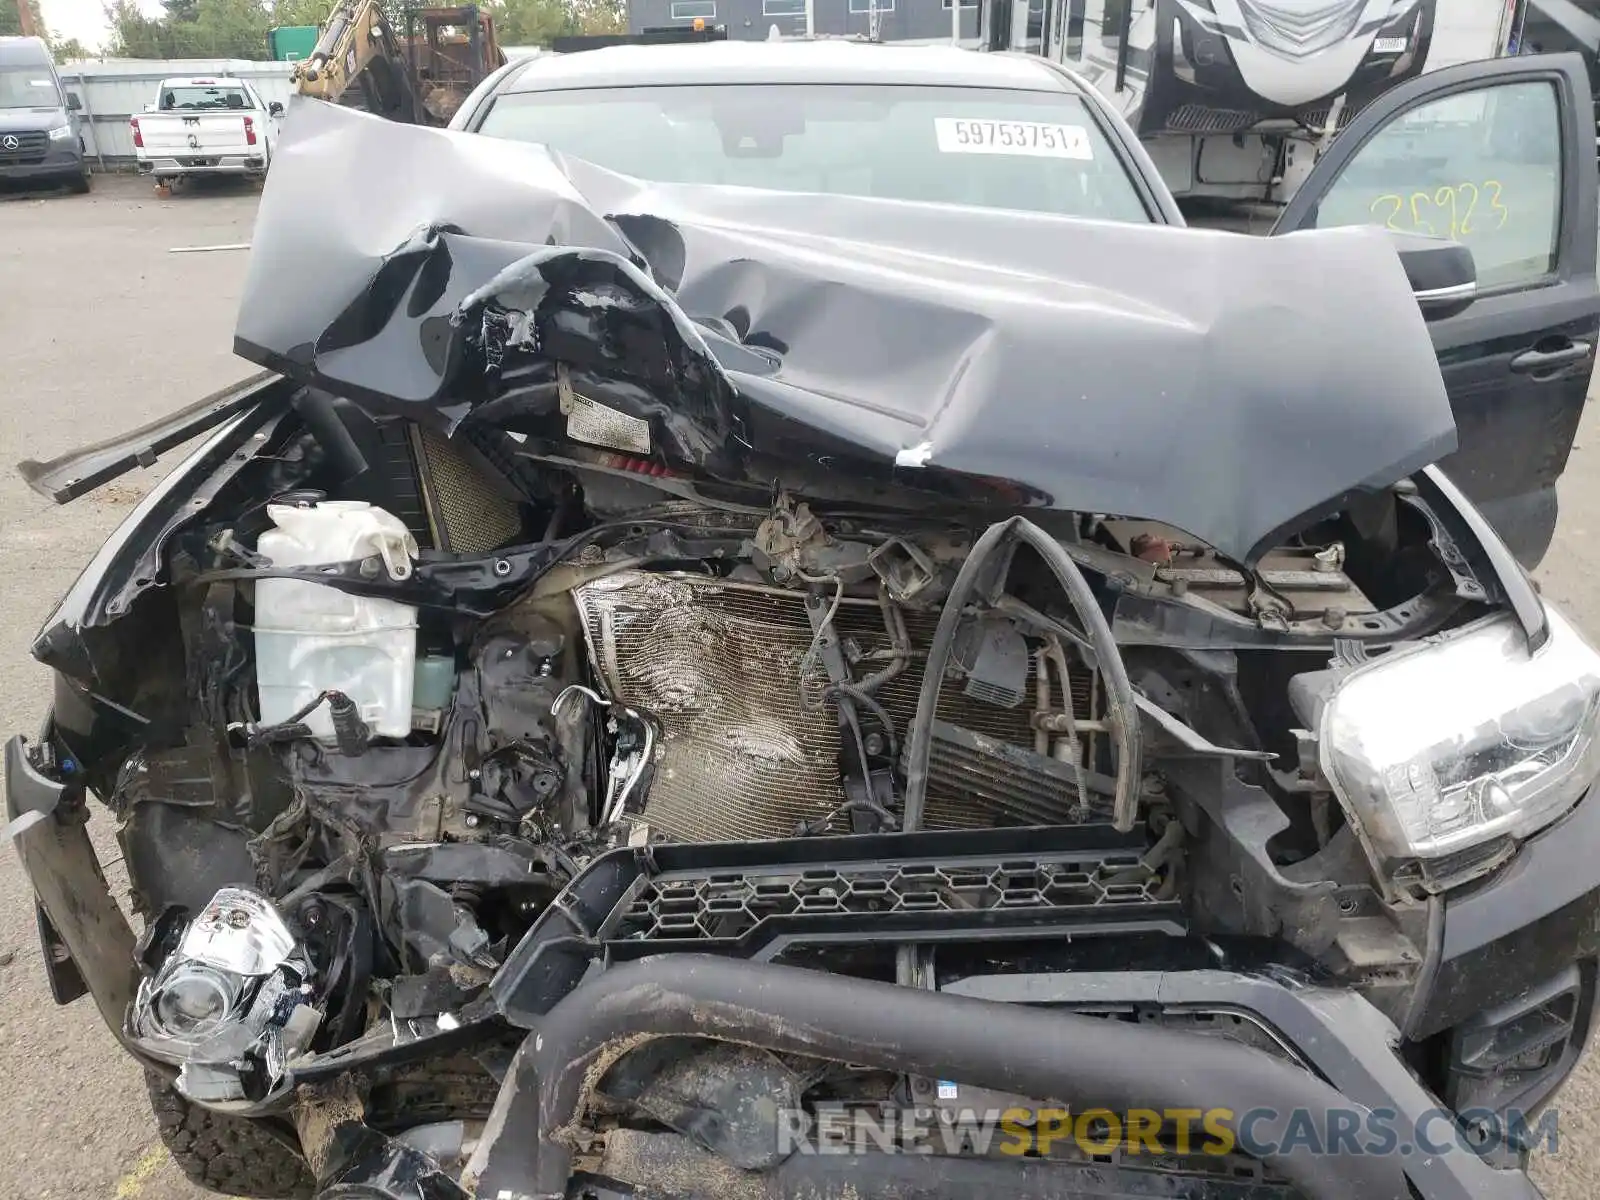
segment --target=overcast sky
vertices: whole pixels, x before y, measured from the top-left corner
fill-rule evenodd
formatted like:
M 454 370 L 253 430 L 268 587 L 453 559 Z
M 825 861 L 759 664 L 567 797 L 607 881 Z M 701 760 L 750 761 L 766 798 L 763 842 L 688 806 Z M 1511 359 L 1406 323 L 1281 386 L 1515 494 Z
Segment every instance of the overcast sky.
M 107 26 L 104 15 L 102 0 L 40 0 L 43 19 L 53 36 L 62 39 L 74 37 L 91 50 L 101 47 L 107 37 Z M 148 13 L 159 15 L 161 8 L 159 0 L 139 0 L 139 6 Z

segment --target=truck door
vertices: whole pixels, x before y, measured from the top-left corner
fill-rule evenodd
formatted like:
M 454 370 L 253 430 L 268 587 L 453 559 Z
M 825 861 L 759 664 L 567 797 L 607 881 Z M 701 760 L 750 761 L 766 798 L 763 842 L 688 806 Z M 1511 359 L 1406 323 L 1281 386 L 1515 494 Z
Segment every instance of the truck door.
M 1460 447 L 1440 465 L 1475 500 L 1525 566 L 1537 563 L 1547 549 L 1556 521 L 1555 482 L 1565 468 L 1589 385 L 1600 327 L 1600 291 L 1596 279 L 1598 204 L 1593 112 L 1586 66 L 1577 53 L 1474 62 L 1425 74 L 1381 95 L 1340 133 L 1281 216 L 1272 233 L 1364 223 L 1456 240 L 1471 249 L 1477 272 L 1470 304 L 1432 317 L 1429 326 L 1456 419 Z

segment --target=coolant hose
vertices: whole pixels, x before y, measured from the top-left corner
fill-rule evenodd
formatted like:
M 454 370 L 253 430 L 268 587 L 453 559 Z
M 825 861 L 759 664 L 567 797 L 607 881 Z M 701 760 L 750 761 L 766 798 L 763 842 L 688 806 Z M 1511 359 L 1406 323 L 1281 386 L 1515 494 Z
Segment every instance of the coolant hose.
M 1315 1074 L 1256 1048 L 1211 1035 L 898 986 L 804 969 L 706 955 L 672 954 L 614 966 L 566 995 L 521 1043 L 461 1183 L 479 1199 L 553 1200 L 565 1196 L 590 1097 L 615 1062 L 652 1039 L 683 1037 L 732 1042 L 770 1051 L 971 1085 L 1013 1096 L 1042 1098 L 1078 1109 L 1197 1111 L 1238 1138 L 1242 1117 L 1252 1115 L 1249 1140 L 1309 1200 L 1402 1200 L 1410 1195 L 1400 1156 L 1271 1149 L 1293 1123 L 1309 1120 L 1316 1129 L 1334 1128 L 1333 1116 L 1365 1112 Z
M 340 418 L 334 396 L 315 388 L 306 388 L 297 392 L 290 404 L 305 423 L 313 438 L 327 457 L 327 462 L 337 477 L 347 483 L 369 471 L 369 464 L 348 428 Z
M 963 613 L 991 560 L 1015 539 L 1033 548 L 1063 587 L 1093 651 L 1107 692 L 1108 719 L 1115 747 L 1116 780 L 1112 821 L 1118 831 L 1129 832 L 1135 823 L 1142 765 L 1140 732 L 1133 690 L 1110 628 L 1081 570 L 1059 543 L 1036 524 L 1018 515 L 990 526 L 976 542 L 961 567 L 947 597 L 926 658 L 917 707 L 908 737 L 907 782 L 902 829 L 907 833 L 919 831 L 925 813 L 933 729 L 940 689 Z

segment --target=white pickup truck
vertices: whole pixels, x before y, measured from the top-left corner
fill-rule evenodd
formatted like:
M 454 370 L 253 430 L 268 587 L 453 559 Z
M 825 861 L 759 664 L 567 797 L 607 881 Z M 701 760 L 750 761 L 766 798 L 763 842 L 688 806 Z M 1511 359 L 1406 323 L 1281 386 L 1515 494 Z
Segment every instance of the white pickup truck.
M 270 164 L 276 124 L 284 109 L 280 103 L 267 104 L 248 81 L 232 77 L 181 77 L 161 80 L 156 100 L 129 121 L 139 170 L 162 184 L 193 176 L 216 175 L 264 176 Z

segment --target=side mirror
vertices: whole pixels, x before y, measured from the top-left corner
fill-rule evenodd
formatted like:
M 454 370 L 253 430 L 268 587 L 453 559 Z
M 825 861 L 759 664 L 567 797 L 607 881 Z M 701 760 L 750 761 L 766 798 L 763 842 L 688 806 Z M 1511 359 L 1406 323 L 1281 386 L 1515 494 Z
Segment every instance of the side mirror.
M 268 108 L 269 117 L 280 117 L 285 113 L 284 105 L 280 102 L 274 101 L 269 103 Z
M 1471 305 L 1476 294 L 1476 271 L 1472 253 L 1468 247 L 1448 239 L 1408 233 L 1390 233 L 1424 318 L 1434 320 L 1457 314 Z
M 66 98 L 66 108 L 70 111 L 79 111 L 83 108 L 81 99 L 79 95 L 75 93 L 67 93 Z

